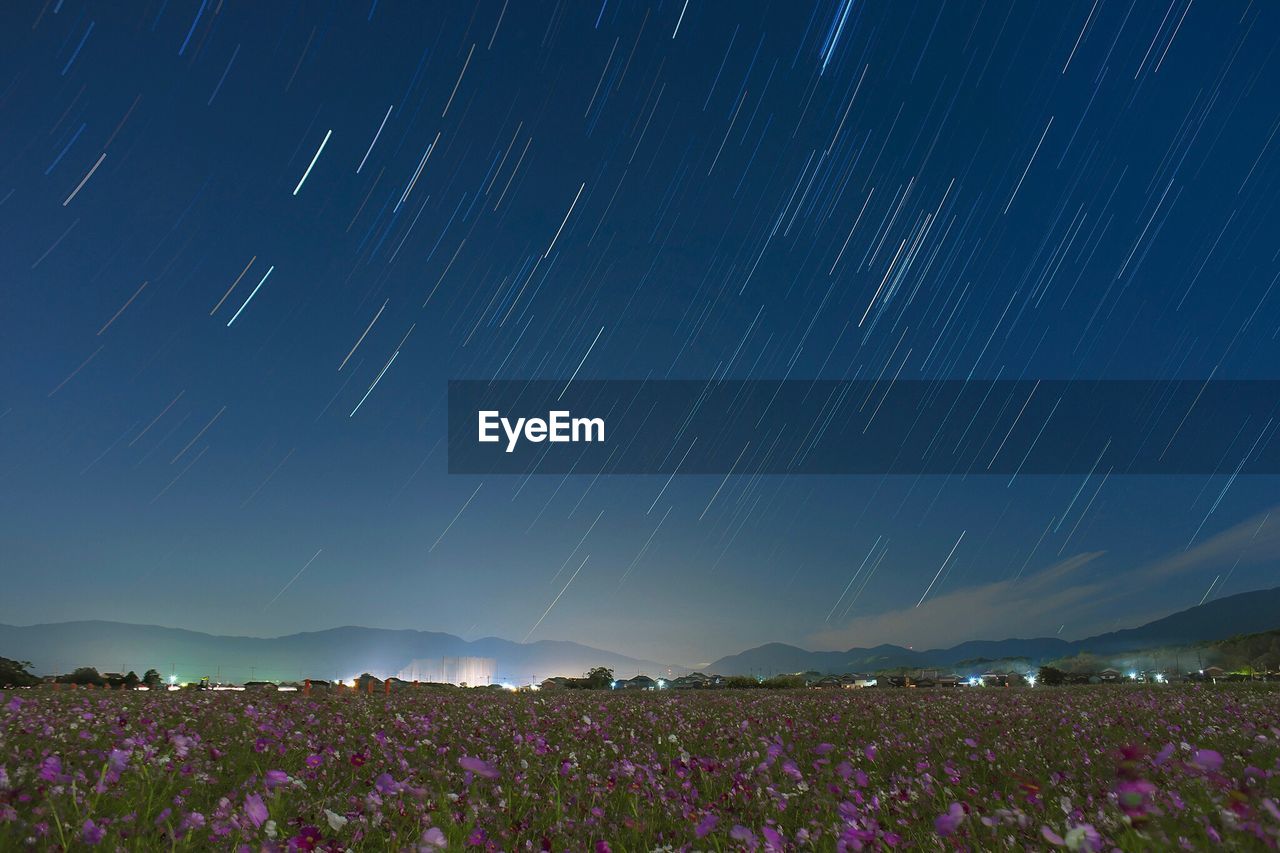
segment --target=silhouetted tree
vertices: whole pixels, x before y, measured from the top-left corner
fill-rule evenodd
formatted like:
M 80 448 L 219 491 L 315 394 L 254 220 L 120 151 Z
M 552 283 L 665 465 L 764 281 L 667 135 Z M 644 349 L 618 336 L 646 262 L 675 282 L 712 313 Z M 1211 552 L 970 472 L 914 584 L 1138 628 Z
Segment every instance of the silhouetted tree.
M 58 677 L 58 682 L 80 685 L 90 685 L 101 686 L 106 683 L 96 668 L 90 667 L 79 667 L 70 674 Z
M 148 669 L 143 675 L 142 683 L 149 688 L 158 688 L 162 683 L 162 678 L 159 672 L 154 669 Z
M 614 680 L 613 669 L 601 666 L 590 669 L 586 674 L 584 678 L 585 683 L 583 686 L 587 689 L 610 689 Z
M 1065 683 L 1067 674 L 1062 670 L 1052 666 L 1042 666 L 1039 670 L 1038 679 L 1042 684 L 1052 686 L 1057 686 Z
M 18 661 L 0 657 L 0 687 L 21 687 L 32 686 L 39 683 L 40 679 L 29 671 L 32 665 L 29 661 Z

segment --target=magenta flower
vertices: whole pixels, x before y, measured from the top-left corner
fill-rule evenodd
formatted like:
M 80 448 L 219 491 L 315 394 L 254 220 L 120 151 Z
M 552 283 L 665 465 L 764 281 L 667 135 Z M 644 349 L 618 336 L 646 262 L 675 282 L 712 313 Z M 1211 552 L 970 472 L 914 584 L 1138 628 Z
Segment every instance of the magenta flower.
M 389 773 L 382 773 L 374 780 L 374 786 L 378 793 L 386 796 L 393 795 L 402 790 L 403 785 L 395 780 Z
M 269 790 L 289 783 L 290 778 L 286 772 L 276 769 L 266 771 L 264 778 L 264 783 Z
M 61 760 L 59 756 L 54 755 L 46 758 L 42 761 L 39 773 L 40 778 L 45 781 L 52 782 L 59 782 L 68 781 L 70 777 L 63 774 Z
M 438 827 L 429 827 L 423 834 L 419 850 L 425 852 L 447 847 L 447 840 L 443 832 Z
M 95 845 L 102 841 L 106 831 L 91 819 L 86 819 L 82 827 L 80 836 L 83 843 L 90 845 Z
M 715 828 L 718 822 L 718 817 L 713 814 L 708 814 L 700 821 L 695 829 L 695 834 L 697 838 L 703 838 Z
M 1123 780 L 1116 786 L 1116 792 L 1121 809 L 1132 818 L 1140 818 L 1154 812 L 1153 797 L 1156 790 L 1155 786 L 1148 781 L 1140 779 L 1134 780 Z
M 260 795 L 253 793 L 245 796 L 245 813 L 255 828 L 260 827 L 268 819 L 268 811 Z
M 749 829 L 740 825 L 735 825 L 730 832 L 730 837 L 734 840 L 739 842 L 747 849 L 752 851 L 756 850 L 758 846 L 758 842 L 753 832 Z
M 479 758 L 468 756 L 464 756 L 459 759 L 459 765 L 465 770 L 485 778 L 493 779 L 498 777 L 499 773 L 494 765 Z
M 304 826 L 299 833 L 290 839 L 289 844 L 290 848 L 298 850 L 309 851 L 314 850 L 323 841 L 323 837 L 319 829 L 314 826 Z
M 965 809 L 959 802 L 953 802 L 947 812 L 937 817 L 934 823 L 936 832 L 942 836 L 949 836 L 957 830 L 966 817 Z
M 206 818 L 202 813 L 196 812 L 188 812 L 183 818 L 179 825 L 179 834 L 185 834 L 191 830 L 203 828 L 206 822 Z
M 1222 766 L 1223 760 L 1221 754 L 1213 750 L 1202 749 L 1196 751 L 1191 761 L 1192 765 L 1207 772 L 1215 772 Z
M 313 769 L 321 765 L 324 759 L 320 754 L 310 754 L 305 760 L 306 767 Z

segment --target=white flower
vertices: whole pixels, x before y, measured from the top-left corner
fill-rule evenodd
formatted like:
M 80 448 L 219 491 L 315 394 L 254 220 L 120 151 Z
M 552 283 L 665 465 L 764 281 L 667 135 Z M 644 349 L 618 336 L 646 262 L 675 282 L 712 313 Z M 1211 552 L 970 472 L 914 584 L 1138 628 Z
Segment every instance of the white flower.
M 326 808 L 325 813 L 326 819 L 331 829 L 336 832 L 341 830 L 348 822 L 347 818 L 327 809 Z
M 277 838 L 277 826 L 275 820 L 268 820 L 264 825 L 264 831 L 268 838 L 273 839 Z

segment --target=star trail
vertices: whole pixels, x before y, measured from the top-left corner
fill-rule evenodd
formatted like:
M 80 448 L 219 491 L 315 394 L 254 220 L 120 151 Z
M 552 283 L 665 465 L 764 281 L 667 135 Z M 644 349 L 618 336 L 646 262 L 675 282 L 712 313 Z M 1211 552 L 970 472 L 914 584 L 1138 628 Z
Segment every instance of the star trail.
M 823 648 L 970 640 L 952 617 L 962 608 L 995 638 L 1016 634 L 1083 636 L 1279 581 L 1280 499 L 1275 476 L 1248 476 L 1243 461 L 1280 441 L 1280 414 L 1222 426 L 1228 448 L 1211 475 L 1128 475 L 1091 450 L 1076 474 L 788 476 L 746 466 L 774 437 L 731 449 L 744 463 L 715 476 L 678 470 L 700 436 L 680 433 L 661 477 L 581 471 L 485 475 L 448 472 L 448 381 L 552 380 L 567 392 L 594 380 L 859 380 L 883 389 L 918 380 L 1274 379 L 1280 360 L 1280 144 L 1280 8 L 1264 3 L 712 2 L 250 3 L 198 0 L 106 4 L 37 0 L 0 8 L 0 507 L 6 587 L 0 622 L 113 619 L 264 636 L 350 624 L 580 642 L 688 665 L 772 639 Z M 1031 395 L 985 401 L 1004 430 L 1043 431 L 1065 413 Z M 1169 406 L 1152 419 L 1151 436 L 1176 433 L 1188 410 Z M 880 390 L 864 399 L 829 401 L 879 418 Z M 1026 444 L 990 441 L 1016 465 Z M 618 406 L 605 420 L 647 416 Z

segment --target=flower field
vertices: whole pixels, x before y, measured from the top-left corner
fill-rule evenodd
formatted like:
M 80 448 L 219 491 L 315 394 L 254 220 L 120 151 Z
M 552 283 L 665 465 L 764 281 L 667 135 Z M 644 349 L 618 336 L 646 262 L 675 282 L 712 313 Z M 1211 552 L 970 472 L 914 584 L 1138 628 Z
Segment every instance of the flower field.
M 1252 685 L 1011 689 L 506 693 L 424 689 L 387 695 L 19 690 L 0 697 L 0 849 L 39 848 L 311 850 L 604 850 L 1117 849 L 1275 849 L 1280 841 L 1280 691 Z

